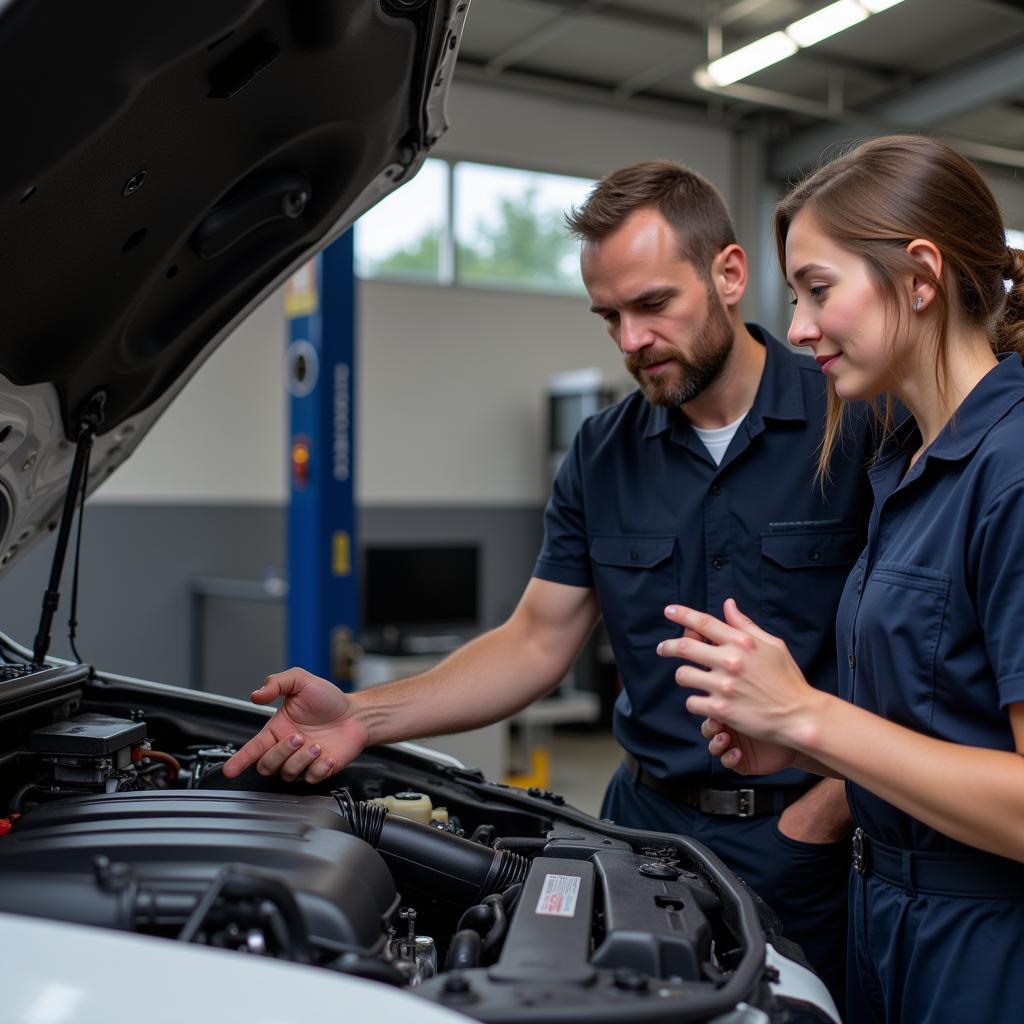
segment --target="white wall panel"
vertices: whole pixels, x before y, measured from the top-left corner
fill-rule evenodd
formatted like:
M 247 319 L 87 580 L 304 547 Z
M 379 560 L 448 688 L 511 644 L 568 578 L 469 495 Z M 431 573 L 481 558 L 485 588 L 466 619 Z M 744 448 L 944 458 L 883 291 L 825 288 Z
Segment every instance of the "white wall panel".
M 260 305 L 246 321 L 228 337 L 184 389 L 125 464 L 97 491 L 96 499 L 108 502 L 196 503 L 245 502 L 279 504 L 286 498 L 286 404 L 283 372 L 285 344 L 282 299 L 279 292 Z
M 587 366 L 599 366 L 610 378 L 629 384 L 620 358 L 599 319 L 589 312 L 586 297 L 567 298 L 463 289 L 443 290 L 378 283 L 363 286 L 359 422 L 361 426 L 359 492 L 364 503 L 533 504 L 546 498 L 544 391 L 551 374 Z

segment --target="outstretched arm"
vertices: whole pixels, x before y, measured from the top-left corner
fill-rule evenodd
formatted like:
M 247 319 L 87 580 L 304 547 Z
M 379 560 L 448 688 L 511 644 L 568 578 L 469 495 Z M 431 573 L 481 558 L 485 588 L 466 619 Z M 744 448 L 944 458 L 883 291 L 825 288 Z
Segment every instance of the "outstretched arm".
M 348 764 L 365 746 L 467 730 L 489 724 L 513 714 L 556 686 L 564 677 L 599 615 L 592 589 L 532 579 L 512 616 L 502 625 L 459 649 L 430 671 L 411 678 L 347 695 L 332 684 L 297 668 L 269 677 L 251 699 L 265 705 L 283 696 L 285 702 L 262 730 L 225 764 L 225 775 L 234 777 L 254 763 L 262 774 L 318 782 Z

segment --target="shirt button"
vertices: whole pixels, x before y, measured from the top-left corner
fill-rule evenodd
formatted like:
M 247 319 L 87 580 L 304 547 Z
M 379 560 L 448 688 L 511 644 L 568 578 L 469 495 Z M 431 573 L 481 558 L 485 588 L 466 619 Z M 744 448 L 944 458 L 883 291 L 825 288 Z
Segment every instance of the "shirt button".
M 720 570 L 724 567 L 725 563 L 724 559 L 717 557 L 712 562 L 713 567 L 717 570 Z
M 821 557 L 820 552 L 816 549 L 812 549 L 809 553 L 809 559 L 812 561 L 818 561 Z
M 709 489 L 711 495 L 716 496 L 721 493 L 721 489 L 720 485 L 716 482 L 711 485 Z
M 850 668 L 852 669 L 855 667 L 856 661 L 854 654 L 851 652 L 848 656 L 848 663 Z
M 638 561 L 639 557 L 637 550 L 631 550 L 629 556 L 631 561 L 634 562 Z

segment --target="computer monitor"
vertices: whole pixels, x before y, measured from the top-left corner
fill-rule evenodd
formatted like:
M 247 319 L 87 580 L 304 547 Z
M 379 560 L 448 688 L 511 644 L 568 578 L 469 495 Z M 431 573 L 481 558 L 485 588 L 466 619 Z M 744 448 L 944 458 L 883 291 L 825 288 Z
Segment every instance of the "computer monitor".
M 479 630 L 479 548 L 475 545 L 375 545 L 364 548 L 362 583 L 363 644 L 367 649 L 416 652 L 454 647 Z

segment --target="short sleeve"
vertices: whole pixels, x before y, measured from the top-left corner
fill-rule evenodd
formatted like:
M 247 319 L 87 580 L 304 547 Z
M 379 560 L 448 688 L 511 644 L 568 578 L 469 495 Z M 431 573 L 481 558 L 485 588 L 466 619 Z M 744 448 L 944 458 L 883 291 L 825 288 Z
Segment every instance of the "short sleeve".
M 578 433 L 557 472 L 544 516 L 544 540 L 532 575 L 541 579 L 574 586 L 591 587 L 593 582 L 590 564 L 583 493 L 581 439 Z
M 1001 707 L 1024 700 L 1024 643 L 1020 642 L 1024 625 L 1024 479 L 1006 487 L 991 501 L 980 516 L 970 547 L 970 555 L 976 583 L 976 603 L 987 655 L 994 671 Z

